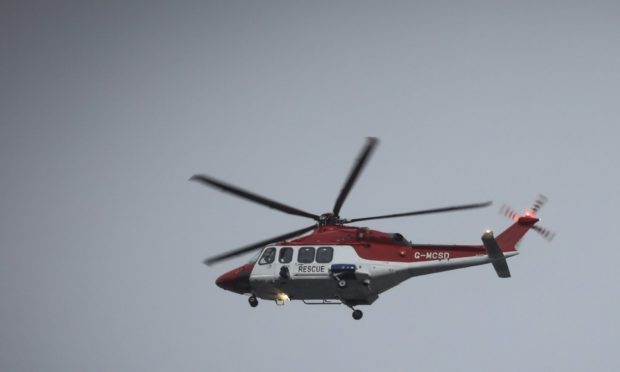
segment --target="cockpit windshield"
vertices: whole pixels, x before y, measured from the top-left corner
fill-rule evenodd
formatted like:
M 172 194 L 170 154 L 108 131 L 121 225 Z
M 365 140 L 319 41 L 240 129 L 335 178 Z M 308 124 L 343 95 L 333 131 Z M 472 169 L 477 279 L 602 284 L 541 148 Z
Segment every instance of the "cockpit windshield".
M 260 250 L 256 252 L 249 261 L 248 263 L 251 264 L 255 264 L 257 261 L 262 251 L 263 250 Z

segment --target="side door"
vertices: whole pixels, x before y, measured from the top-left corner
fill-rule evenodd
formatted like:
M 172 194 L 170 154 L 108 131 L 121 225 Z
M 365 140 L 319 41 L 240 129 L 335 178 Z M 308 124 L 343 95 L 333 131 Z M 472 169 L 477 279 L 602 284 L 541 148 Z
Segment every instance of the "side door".
M 293 259 L 294 251 L 293 247 L 280 247 L 277 252 L 277 258 L 275 266 L 276 275 L 281 279 L 292 279 L 292 270 L 291 266 Z
M 276 279 L 276 265 L 275 263 L 277 251 L 277 247 L 270 246 L 265 248 L 264 249 L 259 256 L 252 273 L 252 278 L 259 280 L 271 280 Z

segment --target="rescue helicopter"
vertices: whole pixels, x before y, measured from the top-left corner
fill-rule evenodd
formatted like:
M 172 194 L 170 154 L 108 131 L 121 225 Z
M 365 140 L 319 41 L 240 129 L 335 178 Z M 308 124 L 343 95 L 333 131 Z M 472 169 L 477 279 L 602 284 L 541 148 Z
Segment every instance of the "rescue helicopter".
M 249 296 L 248 301 L 251 307 L 256 307 L 259 299 L 270 300 L 281 306 L 291 300 L 300 300 L 307 304 L 318 305 L 343 304 L 352 309 L 352 317 L 358 321 L 364 314 L 356 307 L 360 305 L 370 305 L 377 300 L 380 294 L 413 277 L 490 263 L 500 278 L 509 278 L 510 274 L 506 259 L 518 255 L 517 244 L 531 228 L 551 240 L 555 234 L 535 224 L 540 220 L 535 215 L 547 200 L 542 194 L 527 213 L 521 216 L 505 205 L 500 211 L 513 220 L 513 224 L 495 238 L 493 231 L 488 230 L 483 233 L 480 245 L 446 245 L 414 244 L 398 233 L 388 233 L 350 225 L 358 222 L 382 219 L 442 213 L 488 207 L 491 201 L 377 216 L 347 219 L 340 216 L 342 206 L 378 143 L 377 138 L 369 138 L 355 162 L 330 212 L 321 214 L 314 214 L 273 200 L 202 174 L 193 175 L 190 179 L 244 199 L 293 215 L 309 218 L 315 221 L 312 225 L 208 258 L 204 262 L 209 266 L 234 257 L 257 251 L 249 262 L 225 273 L 217 278 L 216 285 L 228 291 Z

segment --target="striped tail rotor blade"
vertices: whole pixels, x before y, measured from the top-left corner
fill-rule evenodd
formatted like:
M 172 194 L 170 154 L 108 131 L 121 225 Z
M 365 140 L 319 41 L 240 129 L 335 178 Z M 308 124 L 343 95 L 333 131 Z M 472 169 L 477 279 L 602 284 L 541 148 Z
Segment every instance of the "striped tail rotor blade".
M 545 228 L 537 225 L 538 226 L 533 226 L 533 229 L 539 233 L 544 238 L 549 241 L 552 241 L 554 238 L 556 234 L 552 231 Z
M 547 202 L 548 198 L 541 194 L 540 193 L 537 199 L 536 199 L 532 208 L 532 210 L 534 213 L 538 212 L 543 205 Z
M 516 221 L 519 217 L 519 215 L 511 208 L 504 204 L 500 209 L 500 213 L 503 214 L 510 219 L 514 221 Z

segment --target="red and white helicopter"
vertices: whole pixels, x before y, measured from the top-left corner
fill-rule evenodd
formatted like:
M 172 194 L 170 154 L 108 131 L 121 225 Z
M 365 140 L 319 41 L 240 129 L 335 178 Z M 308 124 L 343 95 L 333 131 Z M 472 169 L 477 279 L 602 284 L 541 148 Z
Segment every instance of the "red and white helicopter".
M 280 211 L 290 214 L 314 219 L 316 223 L 310 226 L 237 249 L 206 259 L 205 263 L 209 265 L 253 251 L 259 250 L 249 262 L 220 276 L 215 282 L 219 287 L 240 294 L 249 295 L 249 304 L 255 308 L 258 304 L 258 299 L 273 300 L 281 306 L 290 300 L 301 300 L 307 304 L 343 304 L 351 308 L 353 319 L 360 319 L 363 315 L 362 311 L 353 307 L 360 305 L 370 305 L 384 292 L 412 277 L 484 264 L 492 264 L 498 276 L 504 279 L 511 276 L 505 259 L 518 254 L 516 244 L 530 229 L 534 229 L 550 240 L 554 236 L 550 231 L 535 225 L 539 220 L 535 214 L 547 200 L 542 195 L 535 203 L 532 209 L 521 217 L 505 205 L 501 210 L 515 222 L 497 237 L 488 229 L 482 236 L 482 245 L 443 245 L 413 244 L 397 233 L 387 233 L 347 224 L 363 221 L 437 213 L 485 207 L 492 203 L 487 202 L 361 218 L 343 219 L 339 214 L 343 204 L 378 142 L 377 138 L 368 138 L 337 199 L 331 212 L 317 215 L 277 202 L 204 175 L 194 175 L 190 179 Z

